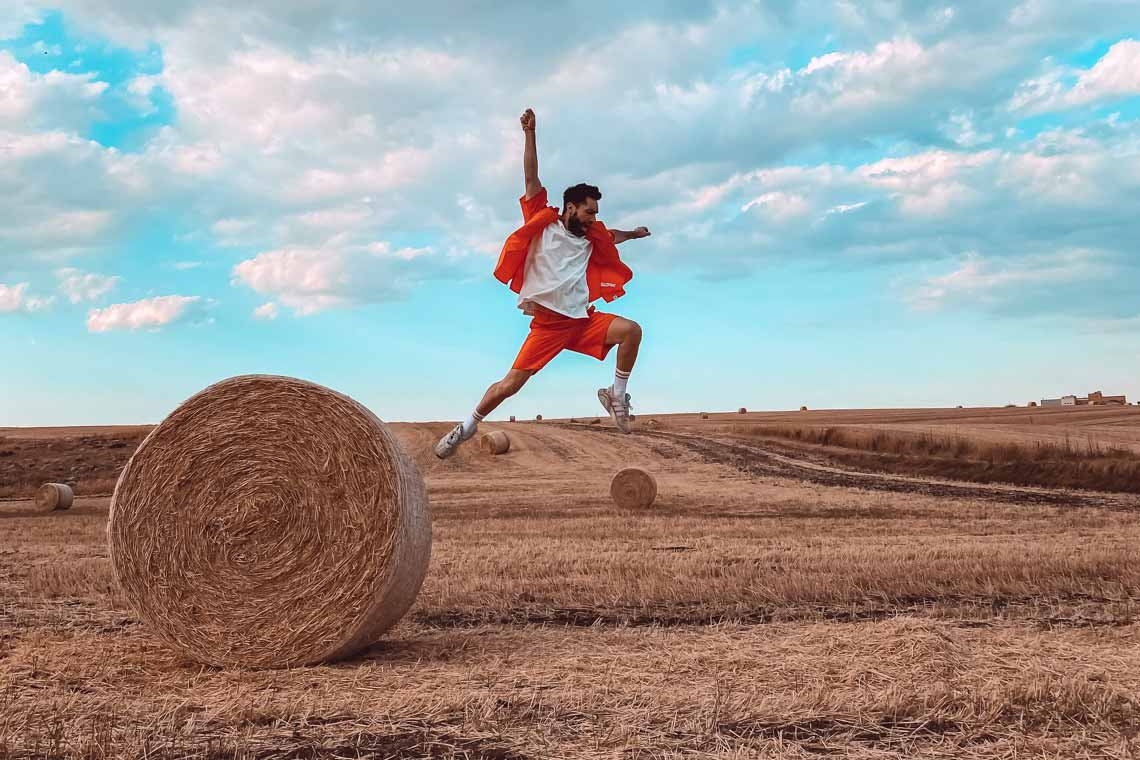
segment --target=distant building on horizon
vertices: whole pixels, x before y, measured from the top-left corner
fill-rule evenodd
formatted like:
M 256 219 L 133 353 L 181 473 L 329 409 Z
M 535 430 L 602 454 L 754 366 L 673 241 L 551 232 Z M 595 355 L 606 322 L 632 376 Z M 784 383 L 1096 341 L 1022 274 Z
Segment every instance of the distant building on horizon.
M 1066 395 L 1059 398 L 1040 400 L 1040 407 L 1054 407 L 1083 406 L 1087 405 L 1096 406 L 1127 406 L 1126 395 L 1115 395 L 1105 396 L 1100 390 L 1089 393 L 1088 397 L 1078 397 L 1074 395 Z

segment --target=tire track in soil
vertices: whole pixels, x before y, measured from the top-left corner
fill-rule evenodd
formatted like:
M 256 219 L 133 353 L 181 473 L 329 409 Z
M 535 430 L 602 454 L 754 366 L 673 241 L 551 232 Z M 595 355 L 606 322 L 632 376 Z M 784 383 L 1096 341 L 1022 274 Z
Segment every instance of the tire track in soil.
M 682 447 L 709 463 L 726 465 L 756 477 L 765 476 L 787 478 L 828 486 L 924 495 L 947 498 L 974 498 L 1019 505 L 1097 508 L 1119 511 L 1140 511 L 1140 500 L 1126 495 L 1090 492 L 1040 489 L 1008 485 L 979 484 L 962 481 L 943 481 L 891 474 L 852 470 L 801 459 L 755 444 L 685 433 L 639 430 L 638 435 L 669 441 Z M 591 430 L 596 434 L 623 435 L 615 430 Z

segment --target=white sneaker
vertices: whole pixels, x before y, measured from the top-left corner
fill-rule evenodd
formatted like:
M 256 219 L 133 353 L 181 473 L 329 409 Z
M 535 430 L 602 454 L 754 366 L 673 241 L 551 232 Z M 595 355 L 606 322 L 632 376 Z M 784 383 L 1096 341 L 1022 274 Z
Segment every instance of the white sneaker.
M 434 452 L 438 458 L 445 459 L 453 455 L 460 444 L 467 440 L 474 435 L 475 430 L 469 435 L 464 436 L 463 423 L 458 424 L 438 442 L 434 448 Z
M 598 389 L 598 398 L 604 408 L 614 421 L 616 427 L 622 432 L 628 435 L 631 431 L 630 422 L 630 394 L 624 394 L 624 399 L 615 398 L 612 387 Z

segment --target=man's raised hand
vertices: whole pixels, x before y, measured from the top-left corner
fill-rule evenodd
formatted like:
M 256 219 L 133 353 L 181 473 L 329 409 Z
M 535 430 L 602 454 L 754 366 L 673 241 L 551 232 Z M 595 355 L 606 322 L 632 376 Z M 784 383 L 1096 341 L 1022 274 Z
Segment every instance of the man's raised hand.
M 536 118 L 533 109 L 527 108 L 520 118 L 521 126 L 524 131 L 535 131 Z
M 650 236 L 651 234 L 647 227 L 642 226 L 635 229 L 631 232 L 631 238 L 642 238 Z

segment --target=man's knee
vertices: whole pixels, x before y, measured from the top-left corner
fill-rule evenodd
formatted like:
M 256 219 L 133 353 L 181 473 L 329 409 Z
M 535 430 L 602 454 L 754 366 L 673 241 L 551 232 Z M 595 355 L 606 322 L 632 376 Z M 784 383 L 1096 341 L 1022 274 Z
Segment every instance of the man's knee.
M 626 319 L 624 321 L 621 339 L 621 342 L 639 342 L 642 337 L 642 328 L 638 322 Z

